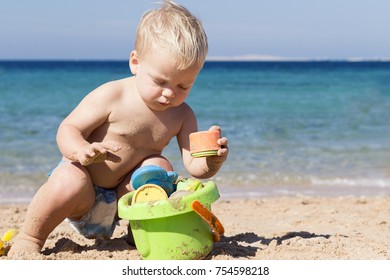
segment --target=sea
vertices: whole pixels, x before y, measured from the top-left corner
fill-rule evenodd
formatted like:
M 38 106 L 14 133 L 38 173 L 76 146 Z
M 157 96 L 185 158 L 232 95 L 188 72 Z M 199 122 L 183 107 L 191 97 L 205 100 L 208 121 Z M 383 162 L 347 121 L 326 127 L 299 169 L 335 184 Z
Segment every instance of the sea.
M 371 61 L 361 62 L 333 61 L 277 62 L 249 62 L 207 61 L 198 77 L 187 101 L 197 115 L 199 130 L 206 130 L 213 125 L 219 125 L 229 141 L 229 157 L 217 175 L 210 179 L 216 182 L 222 197 L 229 198 L 235 197 L 239 198 L 281 196 L 389 196 L 390 190 L 390 62 Z M 130 76 L 128 61 L 0 61 L 0 203 L 28 202 L 47 178 L 47 174 L 56 166 L 61 157 L 56 144 L 56 133 L 59 125 L 86 94 L 105 82 Z M 189 176 L 182 163 L 176 141 L 174 138 L 163 153 L 181 176 Z

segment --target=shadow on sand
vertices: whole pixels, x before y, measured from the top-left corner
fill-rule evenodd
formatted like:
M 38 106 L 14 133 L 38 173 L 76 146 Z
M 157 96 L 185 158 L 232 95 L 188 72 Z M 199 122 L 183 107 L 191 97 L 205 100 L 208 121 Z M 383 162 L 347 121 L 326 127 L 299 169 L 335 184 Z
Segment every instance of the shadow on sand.
M 58 240 L 53 248 L 49 248 L 43 251 L 43 255 L 49 255 L 53 253 L 55 254 L 61 252 L 70 252 L 79 253 L 85 251 L 94 250 L 103 251 L 111 251 L 109 252 L 119 251 L 132 250 L 136 248 L 131 245 L 123 238 L 116 238 L 108 240 L 97 239 L 93 245 L 81 245 L 66 237 L 63 237 Z
M 250 245 L 258 242 L 261 244 L 268 246 L 272 241 L 276 240 L 278 245 L 282 244 L 283 241 L 298 237 L 305 239 L 316 238 L 320 237 L 328 239 L 331 235 L 319 235 L 308 232 L 303 231 L 299 232 L 290 232 L 282 236 L 278 237 L 268 238 L 259 236 L 252 232 L 241 233 L 234 236 L 222 236 L 220 242 L 214 244 L 214 248 L 209 257 L 221 255 L 226 255 L 231 256 L 236 258 L 241 257 L 247 258 L 255 256 L 257 251 L 261 247 Z

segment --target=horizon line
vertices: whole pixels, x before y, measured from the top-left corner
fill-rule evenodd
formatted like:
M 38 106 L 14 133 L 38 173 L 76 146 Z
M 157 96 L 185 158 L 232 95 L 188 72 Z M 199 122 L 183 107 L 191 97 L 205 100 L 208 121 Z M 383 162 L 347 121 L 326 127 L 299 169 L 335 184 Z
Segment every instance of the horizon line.
M 288 57 L 269 55 L 240 55 L 238 56 L 210 56 L 206 58 L 206 61 L 248 61 L 271 62 L 313 62 L 330 61 L 353 62 L 390 62 L 390 57 L 373 57 L 369 58 L 361 57 L 332 58 L 328 57 L 315 57 L 311 58 L 299 57 Z
M 390 62 L 390 57 L 351 57 L 341 58 L 319 57 L 306 58 L 304 57 L 288 57 L 269 55 L 237 55 L 235 56 L 206 56 L 206 62 L 213 62 Z M 0 61 L 127 61 L 127 59 L 115 58 L 0 58 Z

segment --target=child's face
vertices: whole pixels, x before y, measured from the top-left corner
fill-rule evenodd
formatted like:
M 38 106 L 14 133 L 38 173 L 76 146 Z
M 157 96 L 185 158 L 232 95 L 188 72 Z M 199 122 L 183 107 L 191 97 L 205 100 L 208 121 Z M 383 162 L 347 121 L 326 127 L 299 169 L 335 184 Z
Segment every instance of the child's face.
M 137 56 L 137 51 L 132 51 L 130 59 L 130 67 L 132 72 L 136 77 L 136 82 L 138 93 L 148 107 L 154 110 L 161 111 L 165 110 L 171 107 L 176 107 L 183 103 L 189 94 L 192 87 L 201 68 L 198 66 L 193 66 L 184 70 L 178 70 L 176 66 L 176 62 L 167 52 L 153 49 L 146 54 L 141 58 Z

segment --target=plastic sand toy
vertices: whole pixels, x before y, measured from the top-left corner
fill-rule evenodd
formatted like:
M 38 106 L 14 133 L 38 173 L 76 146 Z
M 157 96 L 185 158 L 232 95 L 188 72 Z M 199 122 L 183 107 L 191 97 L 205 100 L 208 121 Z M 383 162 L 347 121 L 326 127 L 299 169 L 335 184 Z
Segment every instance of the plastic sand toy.
M 146 184 L 136 190 L 133 196 L 132 200 L 132 204 L 142 202 L 156 201 L 159 200 L 166 199 L 168 198 L 167 194 L 164 189 L 156 185 L 152 184 Z
M 7 250 L 9 246 L 8 242 L 16 235 L 17 235 L 18 231 L 17 229 L 10 229 L 3 235 L 0 241 L 0 256 L 4 255 L 6 252 L 6 248 Z
M 192 133 L 189 135 L 190 145 L 190 150 L 192 157 L 202 157 L 213 156 L 217 155 L 218 150 L 221 148 L 217 143 L 217 141 L 220 137 L 220 132 L 216 130 L 211 130 L 213 131 L 201 131 Z
M 153 184 L 158 186 L 164 189 L 168 196 L 176 190 L 175 183 L 178 178 L 178 173 L 171 171 L 167 171 L 161 167 L 152 165 L 150 166 L 146 166 L 138 168 L 132 175 L 132 185 L 135 190 L 146 184 Z
M 146 260 L 187 260 L 204 259 L 212 250 L 214 241 L 218 241 L 220 237 L 224 232 L 224 228 L 218 219 L 211 212 L 211 204 L 217 200 L 220 196 L 217 188 L 213 180 L 203 184 L 199 180 L 184 179 L 176 184 L 182 194 L 176 196 L 173 193 L 172 198 L 150 201 L 133 203 L 133 198 L 137 191 L 130 192 L 122 197 L 118 203 L 118 213 L 119 217 L 129 220 L 135 243 L 138 250 L 142 258 Z

